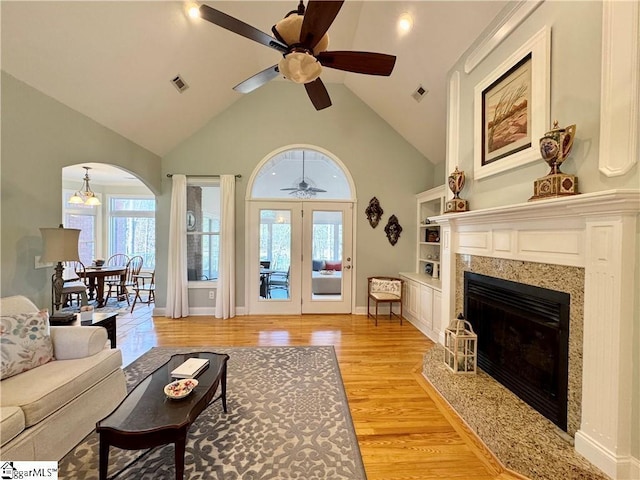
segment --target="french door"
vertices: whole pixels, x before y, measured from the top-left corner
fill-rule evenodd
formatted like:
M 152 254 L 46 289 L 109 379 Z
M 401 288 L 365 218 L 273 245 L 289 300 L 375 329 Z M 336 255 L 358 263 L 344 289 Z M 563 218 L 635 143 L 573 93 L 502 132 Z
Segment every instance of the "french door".
M 247 260 L 248 305 L 250 314 L 350 313 L 352 306 L 352 226 L 353 204 L 341 202 L 294 202 L 252 202 L 249 208 L 249 256 Z

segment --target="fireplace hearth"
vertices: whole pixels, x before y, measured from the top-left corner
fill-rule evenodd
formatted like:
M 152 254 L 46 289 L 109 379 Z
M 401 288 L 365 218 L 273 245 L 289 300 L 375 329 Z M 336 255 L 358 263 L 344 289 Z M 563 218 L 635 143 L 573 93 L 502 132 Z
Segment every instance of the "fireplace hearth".
M 563 430 L 567 432 L 567 418 L 569 319 L 570 294 L 465 271 L 464 276 L 464 316 L 472 325 L 478 336 L 478 366 Z

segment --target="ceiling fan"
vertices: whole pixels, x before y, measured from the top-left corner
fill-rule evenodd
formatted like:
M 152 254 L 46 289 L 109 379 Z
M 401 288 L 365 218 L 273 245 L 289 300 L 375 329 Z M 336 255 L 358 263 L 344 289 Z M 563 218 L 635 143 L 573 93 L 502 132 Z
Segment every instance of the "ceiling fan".
M 290 191 L 290 195 L 295 196 L 301 198 L 310 198 L 316 195 L 316 193 L 320 193 L 327 192 L 326 190 L 314 187 L 305 181 L 305 159 L 304 150 L 302 150 L 302 178 L 296 187 L 281 188 L 280 191 Z
M 274 79 L 281 73 L 288 79 L 296 83 L 303 83 L 308 95 L 317 111 L 331 106 L 331 101 L 325 86 L 319 77 L 322 70 L 322 66 L 351 72 L 384 76 L 389 76 L 394 68 L 396 57 L 386 54 L 356 51 L 327 51 L 329 41 L 327 32 L 345 1 L 309 0 L 306 9 L 302 0 L 296 9 L 290 12 L 272 28 L 273 37 L 233 17 L 204 4 L 199 7 L 201 17 L 214 24 L 259 43 L 279 51 L 283 56 L 279 63 L 256 74 L 232 88 L 240 93 L 248 93 Z

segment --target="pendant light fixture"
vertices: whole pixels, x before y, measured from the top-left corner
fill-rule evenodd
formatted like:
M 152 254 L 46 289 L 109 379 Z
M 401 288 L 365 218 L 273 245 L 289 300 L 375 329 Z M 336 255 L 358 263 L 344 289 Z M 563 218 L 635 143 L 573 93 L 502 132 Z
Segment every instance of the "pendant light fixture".
M 82 166 L 86 171 L 83 181 L 83 185 L 80 190 L 75 192 L 73 196 L 68 200 L 68 203 L 73 204 L 83 204 L 89 206 L 97 206 L 102 204 L 95 194 L 90 188 L 89 183 L 90 179 L 88 173 L 91 167 Z

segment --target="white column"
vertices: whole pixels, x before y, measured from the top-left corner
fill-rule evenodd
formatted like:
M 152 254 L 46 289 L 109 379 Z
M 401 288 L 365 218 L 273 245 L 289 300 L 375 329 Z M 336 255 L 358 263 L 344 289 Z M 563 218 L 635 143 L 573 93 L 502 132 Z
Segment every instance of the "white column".
M 454 230 L 454 226 L 443 217 L 439 217 L 441 245 L 441 272 L 440 270 L 442 294 L 440 324 L 437 328 L 439 332 L 439 343 L 444 345 L 444 331 L 455 314 L 455 280 L 456 276 L 455 263 L 455 252 L 454 243 L 455 239 Z
M 634 284 L 636 220 L 635 214 L 590 215 L 586 219 L 584 321 L 582 416 L 581 426 L 575 437 L 575 447 L 577 451 L 614 479 L 632 479 L 631 435 L 635 428 L 631 425 L 633 393 L 633 335 L 638 335 L 637 324 L 634 331 L 634 306 L 637 293 Z

